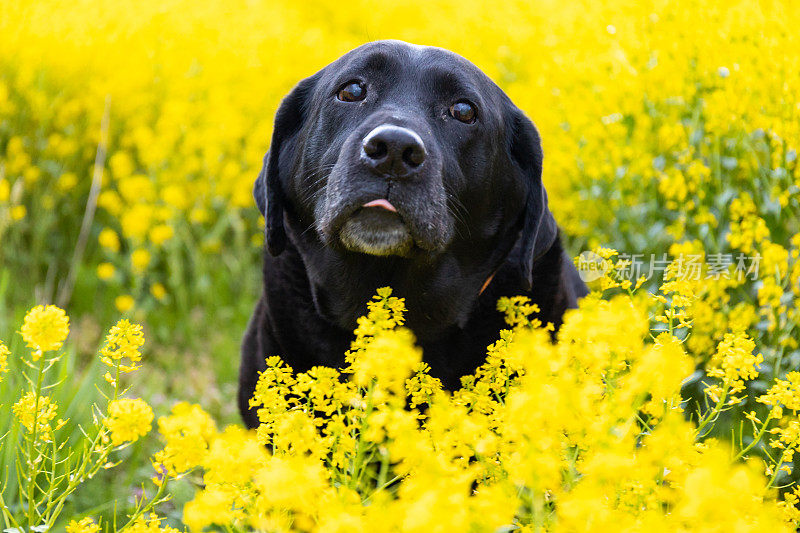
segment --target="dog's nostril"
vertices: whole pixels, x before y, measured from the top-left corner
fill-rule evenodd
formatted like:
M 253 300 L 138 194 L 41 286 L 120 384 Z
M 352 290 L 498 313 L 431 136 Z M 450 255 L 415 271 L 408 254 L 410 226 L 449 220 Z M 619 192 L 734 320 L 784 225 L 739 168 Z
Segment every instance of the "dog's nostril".
M 420 165 L 424 161 L 425 157 L 425 152 L 418 145 L 414 145 L 406 148 L 403 152 L 402 157 L 404 162 L 408 165 L 412 167 L 416 167 Z
M 369 157 L 373 159 L 380 159 L 387 155 L 388 149 L 386 143 L 379 139 L 372 138 L 363 144 L 364 153 Z
M 373 129 L 366 137 L 362 143 L 362 159 L 376 174 L 400 177 L 405 177 L 417 172 L 427 155 L 424 143 L 417 133 L 407 128 L 389 124 L 384 124 Z

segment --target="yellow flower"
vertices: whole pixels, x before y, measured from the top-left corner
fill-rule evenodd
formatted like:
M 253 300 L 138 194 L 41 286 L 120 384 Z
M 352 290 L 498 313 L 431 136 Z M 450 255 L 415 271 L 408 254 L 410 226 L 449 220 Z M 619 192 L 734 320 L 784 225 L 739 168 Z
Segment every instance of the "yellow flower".
M 111 263 L 105 262 L 100 264 L 97 268 L 97 272 L 98 278 L 102 280 L 107 280 L 114 276 L 115 271 L 115 267 Z
M 11 219 L 16 222 L 22 220 L 26 216 L 27 212 L 27 208 L 23 205 L 15 205 L 10 210 Z
M 110 156 L 108 163 L 114 178 L 118 180 L 124 180 L 124 178 L 131 176 L 135 169 L 135 164 L 129 153 L 122 151 L 118 151 Z
M 134 399 L 123 398 L 111 401 L 108 407 L 108 417 L 102 422 L 110 430 L 112 445 L 117 446 L 129 442 L 134 442 L 149 432 L 154 415 L 152 410 L 146 402 L 138 398 Z
M 781 406 L 794 412 L 800 411 L 800 372 L 794 371 L 786 373 L 786 379 L 776 379 L 774 385 L 770 387 L 765 395 L 758 397 L 757 401 L 773 407 L 780 410 Z M 780 416 L 775 417 L 780 419 Z
M 132 309 L 135 303 L 134 297 L 126 294 L 125 295 L 121 295 L 115 298 L 115 306 L 120 313 L 126 313 Z
M 158 300 L 163 300 L 166 296 L 167 292 L 163 284 L 159 283 L 154 283 L 150 288 L 151 295 Z
M 327 481 L 329 474 L 323 467 L 320 461 L 300 455 L 298 456 L 274 456 L 267 461 L 265 466 L 255 473 L 255 481 L 260 493 L 257 505 L 264 509 L 291 509 L 308 512 L 317 508 L 321 497 L 327 489 Z
M 69 332 L 69 319 L 63 310 L 53 305 L 44 306 L 40 305 L 31 309 L 26 315 L 20 332 L 28 347 L 34 349 L 34 360 L 38 360 L 41 352 L 57 350 L 61 348 Z
M 98 205 L 107 211 L 107 212 L 115 217 L 119 216 L 123 208 L 122 200 L 116 192 L 111 190 L 107 190 L 100 193 L 98 197 Z
M 89 516 L 78 521 L 72 520 L 69 523 L 66 527 L 66 533 L 99 533 L 101 527 L 93 521 Z
M 755 343 L 742 331 L 734 333 L 727 333 L 719 344 L 716 352 L 707 370 L 708 375 L 722 379 L 734 385 L 734 389 L 743 389 L 743 380 L 755 379 L 758 375 L 758 367 L 763 361 L 763 354 L 755 353 Z
M 105 248 L 114 252 L 118 252 L 120 248 L 120 243 L 119 238 L 116 232 L 109 228 L 104 228 L 100 233 L 98 237 L 98 243 Z
M 205 527 L 213 525 L 225 526 L 243 518 L 244 514 L 240 508 L 242 499 L 239 492 L 235 487 L 212 485 L 206 487 L 195 495 L 194 499 L 186 503 L 183 509 L 183 522 L 189 527 L 190 531 L 203 531 Z M 238 465 L 233 468 L 242 468 Z M 252 472 L 247 472 L 248 477 Z
M 0 341 L 0 379 L 2 379 L 2 375 L 8 371 L 8 366 L 7 363 L 9 354 L 10 356 L 10 351 L 2 341 Z
M 7 180 L 3 178 L 0 178 L 0 203 L 5 203 L 9 200 L 10 194 L 10 186 Z
M 206 483 L 229 484 L 244 486 L 251 480 L 253 472 L 264 464 L 268 460 L 269 455 L 265 447 L 260 444 L 253 433 L 238 426 L 232 425 L 225 428 L 223 432 L 213 437 L 206 456 L 202 464 L 205 470 L 204 479 Z
M 180 533 L 180 530 L 174 528 L 169 526 L 161 526 L 161 519 L 157 517 L 158 516 L 152 513 L 147 517 L 143 516 L 137 519 L 126 531 L 129 533 Z
M 758 217 L 758 210 L 750 194 L 745 192 L 732 200 L 730 206 L 730 216 L 731 220 L 730 231 L 726 237 L 732 248 L 740 250 L 747 255 L 754 251 L 754 245 L 770 237 L 770 231 L 763 218 Z
M 366 386 L 374 379 L 385 392 L 404 393 L 404 383 L 422 358 L 421 351 L 414 346 L 414 337 L 410 330 L 397 327 L 403 324 L 405 307 L 403 299 L 391 296 L 392 292 L 391 288 L 385 287 L 377 290 L 376 296 L 367 304 L 368 310 L 367 316 L 358 318 L 358 326 L 355 332 L 356 338 L 351 344 L 351 348 L 345 355 L 345 359 L 350 365 L 348 371 L 353 374 L 354 382 L 360 386 Z
M 173 237 L 174 231 L 172 227 L 165 224 L 160 224 L 155 226 L 150 230 L 149 235 L 150 241 L 157 246 L 162 244 Z
M 130 362 L 125 364 L 120 364 L 120 370 L 124 372 L 130 372 L 139 367 L 135 364 L 141 360 L 141 356 L 140 349 L 143 345 L 145 341 L 141 325 L 132 323 L 126 319 L 120 319 L 109 331 L 106 337 L 104 345 L 100 351 L 101 361 L 109 367 L 113 367 L 126 359 Z
M 165 447 L 154 455 L 154 462 L 164 468 L 169 476 L 177 476 L 201 464 L 205 459 L 210 441 L 216 433 L 216 425 L 211 417 L 197 405 L 180 402 L 173 407 L 169 416 L 158 418 L 158 425 L 159 431 L 166 442 Z
M 374 337 L 364 349 L 355 358 L 352 364 L 354 379 L 358 385 L 365 386 L 373 379 L 381 386 L 390 391 L 401 392 L 406 380 L 411 374 L 413 370 L 422 360 L 422 353 L 420 349 L 414 346 L 414 337 L 409 329 L 399 329 L 391 332 L 384 332 Z
M 56 183 L 58 189 L 62 192 L 67 192 L 73 189 L 78 183 L 78 179 L 75 173 L 71 172 L 65 172 L 59 177 Z
M 12 410 L 20 424 L 31 434 L 36 426 L 37 433 L 43 439 L 48 439 L 52 429 L 50 423 L 55 417 L 58 406 L 46 396 L 40 396 L 38 399 L 38 406 L 35 392 L 27 392 L 12 406 Z M 60 427 L 61 423 L 60 420 L 56 427 Z
M 123 212 L 120 218 L 120 222 L 123 234 L 127 237 L 142 241 L 145 237 L 151 225 L 154 213 L 154 207 L 144 204 L 135 204 Z
M 133 251 L 131 255 L 131 262 L 134 272 L 140 272 L 144 271 L 149 264 L 151 259 L 150 252 L 144 249 L 139 248 Z

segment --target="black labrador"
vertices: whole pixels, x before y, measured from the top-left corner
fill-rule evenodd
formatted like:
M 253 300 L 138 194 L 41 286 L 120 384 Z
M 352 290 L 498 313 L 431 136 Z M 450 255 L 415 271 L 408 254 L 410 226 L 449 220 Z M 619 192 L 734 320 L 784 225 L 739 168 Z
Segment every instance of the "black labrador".
M 247 427 L 257 426 L 257 417 L 248 404 L 267 356 L 279 355 L 297 372 L 319 365 L 341 367 L 358 317 L 365 313 L 366 303 L 379 287 L 392 286 L 395 295 L 406 298 L 407 326 L 414 331 L 432 373 L 449 389 L 457 388 L 463 375 L 473 372 L 485 359 L 486 350 L 505 323 L 495 304 L 500 296 L 527 295 L 541 308 L 540 320 L 560 326 L 562 314 L 588 292 L 570 259 L 563 250 L 541 178 L 543 157 L 539 134 L 533 124 L 485 74 L 464 58 L 440 48 L 418 46 L 396 41 L 365 43 L 298 84 L 281 103 L 276 115 L 271 145 L 254 188 L 255 199 L 266 220 L 266 249 L 263 270 L 264 288 L 243 340 L 238 404 Z

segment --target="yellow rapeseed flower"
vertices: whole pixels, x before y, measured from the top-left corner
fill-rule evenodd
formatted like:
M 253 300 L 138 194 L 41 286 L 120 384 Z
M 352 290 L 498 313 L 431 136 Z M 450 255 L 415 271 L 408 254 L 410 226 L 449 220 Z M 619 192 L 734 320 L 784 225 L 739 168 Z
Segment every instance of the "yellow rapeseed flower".
M 362 386 L 368 385 L 371 380 L 375 379 L 376 383 L 387 390 L 399 393 L 403 391 L 404 382 L 411 374 L 413 370 L 422 360 L 422 351 L 414 345 L 414 337 L 410 330 L 403 328 L 390 332 L 382 333 L 374 337 L 361 353 L 356 357 L 352 364 L 353 375 L 356 383 Z
M 140 248 L 133 251 L 131 255 L 131 261 L 133 272 L 138 273 L 144 271 L 149 264 L 151 259 L 150 252 L 144 249 Z
M 122 398 L 110 402 L 108 408 L 108 417 L 102 422 L 109 430 L 111 434 L 111 442 L 115 446 L 130 442 L 135 442 L 138 438 L 147 434 L 150 430 L 152 421 L 154 416 L 151 407 L 143 400 L 136 398 Z
M 61 348 L 69 332 L 69 319 L 63 310 L 53 305 L 40 305 L 31 309 L 26 315 L 20 332 L 28 347 L 34 350 L 34 360 L 38 360 L 42 352 L 57 350 Z
M 140 349 L 145 341 L 142 326 L 131 322 L 127 319 L 120 319 L 109 331 L 106 337 L 104 345 L 100 351 L 101 361 L 109 367 L 115 367 L 118 363 L 122 372 L 130 372 L 138 368 L 137 364 L 141 359 Z
M 120 248 L 120 244 L 119 237 L 116 232 L 112 229 L 108 228 L 104 228 L 100 233 L 98 237 L 98 241 L 100 245 L 109 250 L 113 252 L 118 252 Z
M 183 509 L 183 522 L 188 526 L 190 531 L 203 531 L 206 527 L 214 525 L 223 526 L 244 518 L 245 515 L 241 508 L 241 492 L 235 487 L 215 485 L 210 485 L 195 495 L 194 499 L 186 503 Z M 252 472 L 247 472 L 249 477 Z
M 39 435 L 44 439 L 48 439 L 52 429 L 51 422 L 56 417 L 58 405 L 45 396 L 38 397 L 38 411 L 37 408 L 37 400 L 35 392 L 26 392 L 12 407 L 12 411 L 21 425 L 31 434 L 36 426 L 37 435 Z M 57 426 L 61 425 L 60 420 Z
M 126 294 L 115 297 L 115 306 L 120 313 L 126 313 L 132 309 L 135 303 L 134 299 L 131 295 Z
M 111 263 L 105 262 L 100 264 L 99 264 L 97 268 L 97 272 L 98 278 L 102 280 L 107 280 L 114 276 L 115 271 L 115 267 Z
M 161 526 L 161 519 L 152 513 L 147 517 L 139 517 L 130 527 L 125 530 L 129 533 L 181 533 L 179 530 L 170 526 Z
M 12 220 L 16 222 L 22 220 L 27 215 L 27 210 L 26 206 L 22 205 L 16 205 L 11 208 L 9 212 Z
M 167 291 L 163 284 L 159 283 L 154 283 L 150 288 L 150 292 L 152 296 L 158 300 L 162 300 L 166 297 Z
M 98 533 L 100 530 L 100 526 L 94 522 L 92 518 L 87 517 L 78 521 L 72 520 L 69 523 L 66 527 L 66 533 Z
M 755 379 L 758 375 L 758 367 L 763 361 L 763 354 L 756 353 L 754 341 L 746 333 L 740 332 L 725 334 L 718 346 L 717 351 L 711 361 L 710 365 L 706 370 L 708 375 L 722 379 L 731 384 L 735 392 L 743 390 L 745 380 Z
M 201 464 L 205 459 L 209 444 L 216 432 L 216 425 L 211 417 L 197 405 L 180 402 L 173 407 L 169 416 L 163 416 L 158 419 L 158 427 L 160 433 L 166 442 L 165 447 L 154 455 L 154 462 L 164 468 L 169 475 L 174 476 L 179 475 Z
M 8 371 L 8 357 L 10 354 L 10 352 L 6 345 L 0 340 L 0 381 L 3 375 Z
M 151 242 L 157 246 L 162 244 L 173 237 L 174 231 L 172 227 L 165 224 L 160 224 L 155 226 L 150 230 L 149 234 L 149 238 Z
M 10 196 L 10 186 L 7 180 L 3 178 L 0 178 L 0 203 L 6 203 Z
M 58 189 L 62 192 L 68 192 L 72 190 L 78 183 L 78 179 L 75 173 L 71 172 L 66 172 L 60 175 L 56 183 Z

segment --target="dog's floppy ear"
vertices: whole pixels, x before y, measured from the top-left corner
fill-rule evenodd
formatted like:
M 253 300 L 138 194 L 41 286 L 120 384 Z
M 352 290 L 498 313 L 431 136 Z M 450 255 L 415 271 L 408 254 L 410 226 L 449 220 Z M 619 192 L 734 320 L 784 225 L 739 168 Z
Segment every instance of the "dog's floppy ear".
M 531 290 L 533 266 L 536 260 L 551 248 L 558 235 L 557 224 L 547 205 L 547 195 L 542 182 L 542 171 L 543 153 L 539 134 L 533 123 L 514 105 L 509 103 L 509 152 L 522 174 L 527 190 L 526 202 L 523 214 L 521 242 L 521 267 L 527 290 Z
M 297 135 L 305 122 L 306 108 L 319 75 L 315 75 L 301 81 L 283 100 L 276 113 L 270 148 L 264 158 L 263 166 L 255 182 L 253 193 L 260 212 L 264 215 L 266 224 L 266 243 L 268 251 L 273 255 L 281 254 L 286 245 L 286 234 L 284 226 L 284 207 L 285 197 L 280 178 L 281 160 L 287 165 L 294 159 L 294 146 Z

